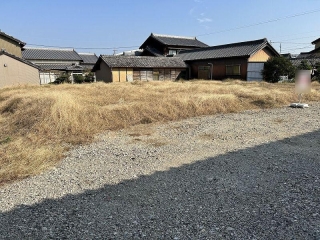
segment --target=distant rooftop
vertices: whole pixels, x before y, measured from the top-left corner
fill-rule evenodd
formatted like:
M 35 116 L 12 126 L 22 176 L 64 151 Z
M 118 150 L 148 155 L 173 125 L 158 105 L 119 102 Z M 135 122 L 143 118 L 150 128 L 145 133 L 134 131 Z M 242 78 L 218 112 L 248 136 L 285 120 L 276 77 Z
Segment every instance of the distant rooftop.
M 81 61 L 82 59 L 74 49 L 69 49 L 49 48 L 34 48 L 26 47 L 24 51 L 22 51 L 22 56 L 24 59 L 33 60 L 74 60 Z
M 159 34 L 151 33 L 151 35 L 153 35 L 155 37 L 159 37 L 159 38 L 163 37 L 164 38 L 172 38 L 185 39 L 189 39 L 194 40 L 197 38 L 195 37 L 179 36 L 171 35 Z
M 95 64 L 97 62 L 98 58 L 94 53 L 78 53 L 78 54 L 82 59 L 84 64 Z
M 140 56 L 142 52 L 142 50 L 140 49 L 136 49 L 135 50 L 131 50 L 120 52 L 113 55 L 117 56 Z
M 189 37 L 181 36 L 169 35 L 157 34 L 151 33 L 151 34 L 146 40 L 140 47 L 140 49 L 143 49 L 150 44 L 147 43 L 149 39 L 154 39 L 164 45 L 170 46 L 185 47 L 194 47 L 198 48 L 203 47 L 207 47 L 208 45 L 196 39 L 196 37 Z

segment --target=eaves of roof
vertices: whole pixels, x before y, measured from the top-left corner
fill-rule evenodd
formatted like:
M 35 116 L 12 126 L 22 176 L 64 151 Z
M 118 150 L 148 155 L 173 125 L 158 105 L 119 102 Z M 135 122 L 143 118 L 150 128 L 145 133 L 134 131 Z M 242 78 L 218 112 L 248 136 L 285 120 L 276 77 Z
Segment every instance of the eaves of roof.
M 315 44 L 320 41 L 320 38 L 319 38 L 315 40 L 310 44 Z
M 26 45 L 26 43 L 16 38 L 14 38 L 14 37 L 7 34 L 1 31 L 0 30 L 0 35 L 1 35 L 17 43 L 22 47 Z
M 160 53 L 162 52 L 160 52 L 156 49 L 149 46 L 148 46 L 143 50 L 149 52 L 150 53 L 156 57 L 162 57 L 164 56 Z

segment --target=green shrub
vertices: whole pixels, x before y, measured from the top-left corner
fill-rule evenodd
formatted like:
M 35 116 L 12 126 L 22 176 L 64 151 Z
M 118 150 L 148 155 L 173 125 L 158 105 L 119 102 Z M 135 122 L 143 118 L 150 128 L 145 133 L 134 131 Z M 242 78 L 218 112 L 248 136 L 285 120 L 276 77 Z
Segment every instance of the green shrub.
M 264 66 L 264 70 L 262 70 L 262 73 L 265 81 L 273 83 L 277 82 L 280 80 L 280 76 L 288 76 L 289 79 L 294 78 L 295 74 L 295 68 L 292 64 L 289 59 L 282 57 L 272 57 L 266 62 Z
M 74 83 L 79 83 L 79 84 L 84 82 L 85 80 L 84 76 L 81 74 L 75 74 L 73 75 Z
M 312 68 L 312 67 L 306 60 L 302 60 L 301 62 L 297 67 L 298 70 L 311 70 Z
M 94 73 L 90 72 L 86 74 L 84 78 L 84 82 L 94 82 Z
M 59 74 L 61 75 L 57 78 L 56 79 L 53 83 L 56 84 L 66 83 L 70 83 L 71 82 L 69 78 L 70 78 L 70 75 L 66 73 L 61 73 L 63 74 Z

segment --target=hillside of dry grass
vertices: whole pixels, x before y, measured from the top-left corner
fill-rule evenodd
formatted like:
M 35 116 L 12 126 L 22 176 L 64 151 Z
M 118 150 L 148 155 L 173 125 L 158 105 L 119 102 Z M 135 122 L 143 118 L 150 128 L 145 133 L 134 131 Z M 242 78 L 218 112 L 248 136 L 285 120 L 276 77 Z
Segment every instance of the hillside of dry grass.
M 72 145 L 91 142 L 95 134 L 108 130 L 115 130 L 134 125 L 168 121 L 203 115 L 222 113 L 237 112 L 250 109 L 279 107 L 297 101 L 293 84 L 282 84 L 252 83 L 237 81 L 225 82 L 192 81 L 188 82 L 159 82 L 119 83 L 107 84 L 101 83 L 77 85 L 68 85 L 26 86 L 0 89 L 0 184 L 37 174 L 57 164 L 64 154 Z M 304 97 L 304 101 L 320 101 L 320 85 L 314 82 L 312 92 Z

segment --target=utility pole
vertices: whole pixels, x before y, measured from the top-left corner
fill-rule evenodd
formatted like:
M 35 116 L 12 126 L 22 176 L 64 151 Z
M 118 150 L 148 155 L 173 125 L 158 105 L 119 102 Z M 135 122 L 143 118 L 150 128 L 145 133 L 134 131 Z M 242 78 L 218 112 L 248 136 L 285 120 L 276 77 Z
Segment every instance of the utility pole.
M 281 53 L 281 42 L 280 44 L 280 55 Z
M 118 50 L 114 49 L 113 52 L 114 52 L 113 55 L 116 55 L 116 51 Z

